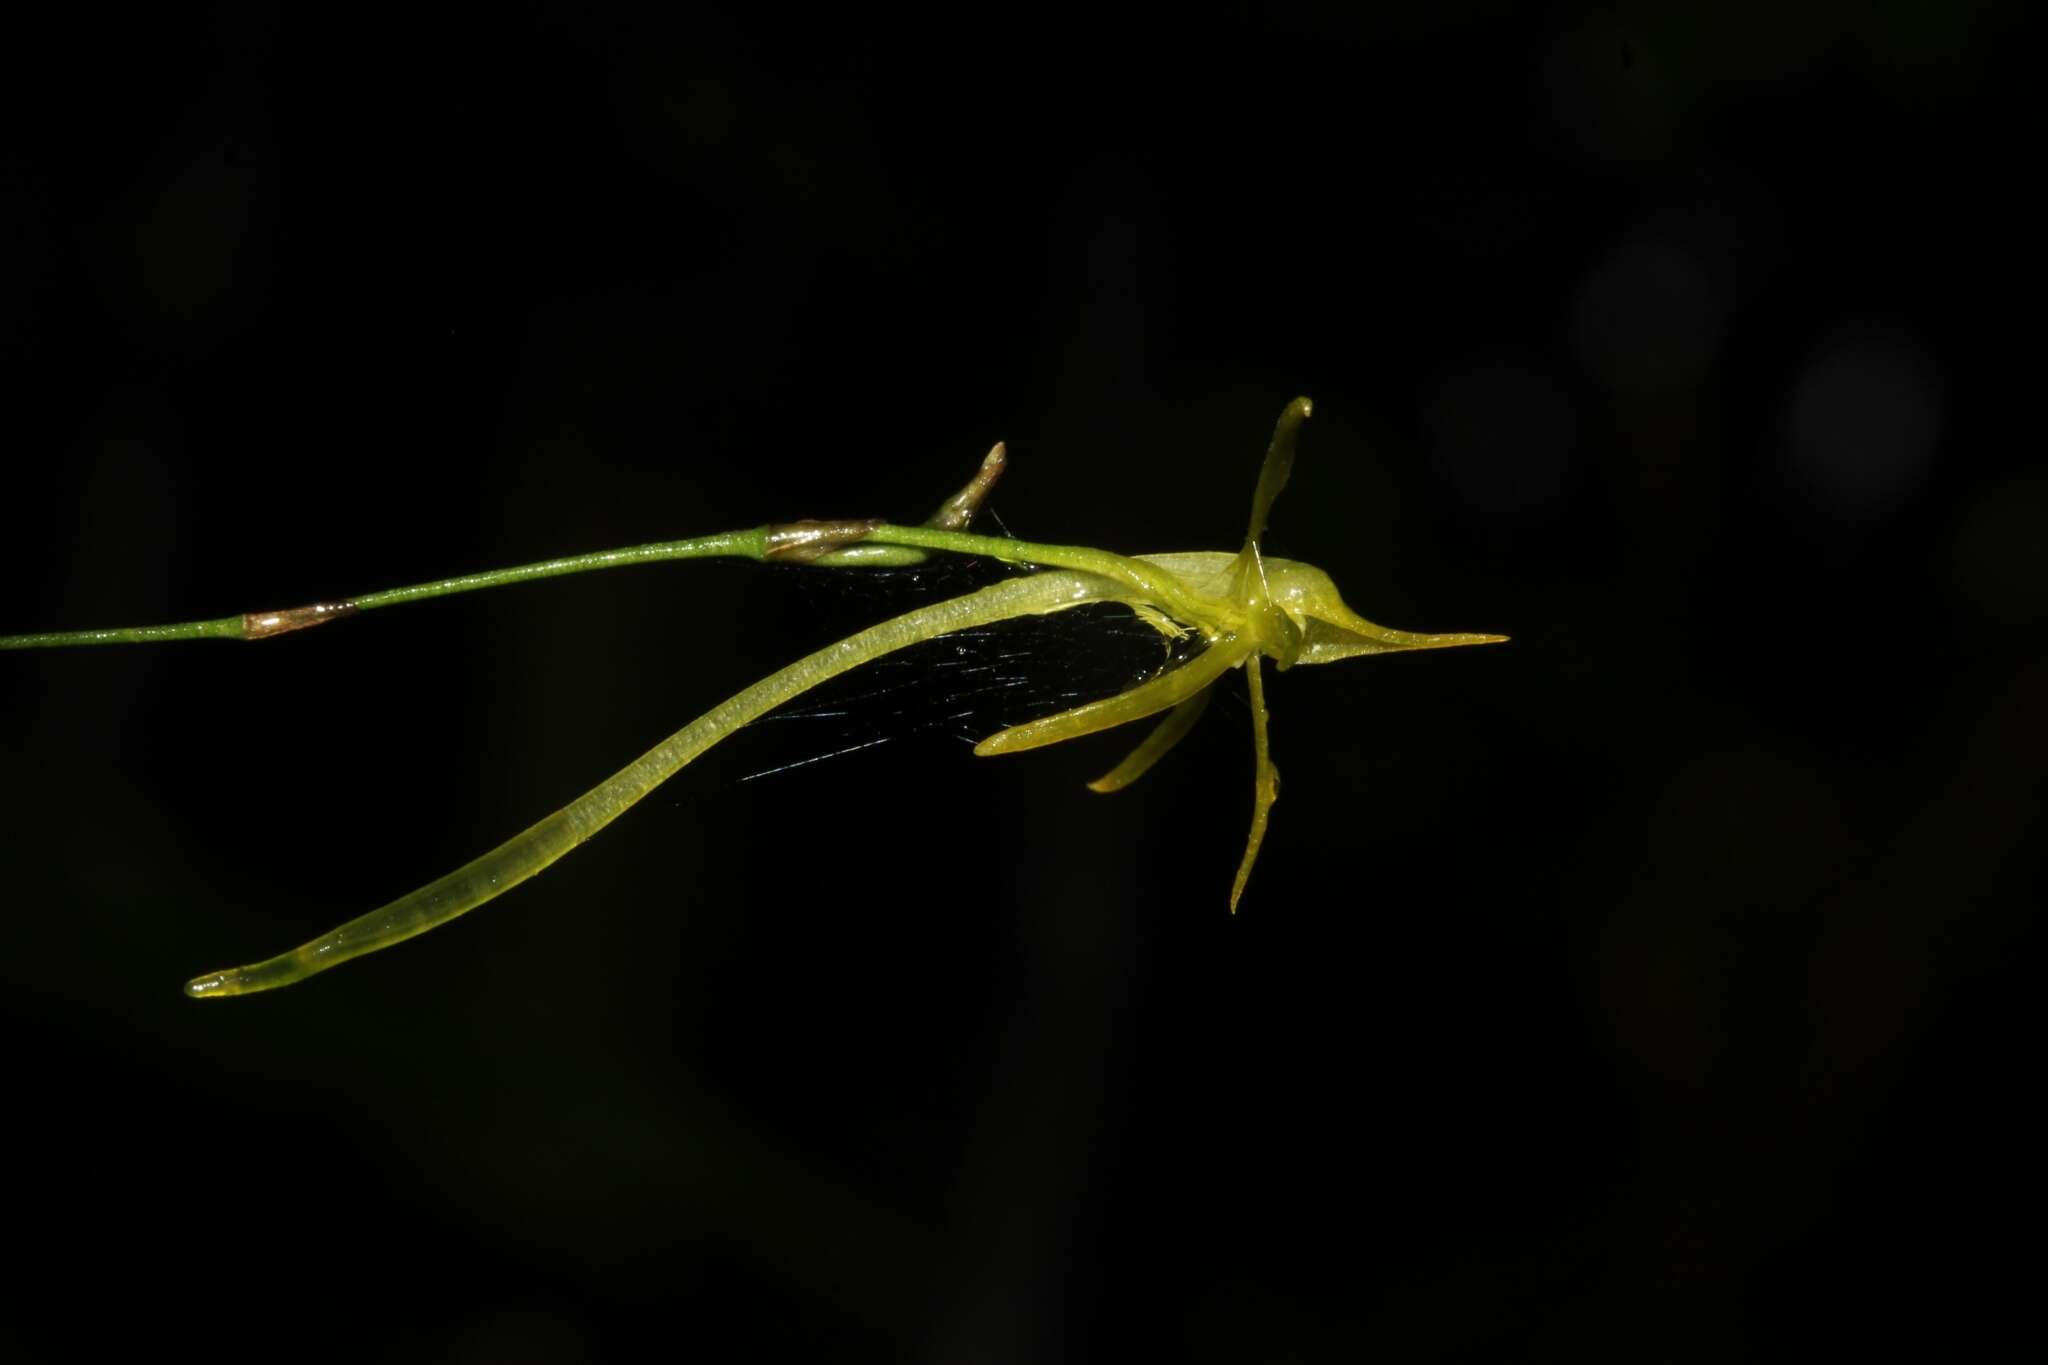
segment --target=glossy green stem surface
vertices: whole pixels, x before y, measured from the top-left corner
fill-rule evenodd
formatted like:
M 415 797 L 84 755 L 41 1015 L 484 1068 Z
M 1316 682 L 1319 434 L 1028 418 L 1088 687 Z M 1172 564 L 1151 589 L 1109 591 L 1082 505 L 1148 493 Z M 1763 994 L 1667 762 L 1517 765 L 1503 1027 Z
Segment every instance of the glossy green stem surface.
M 278 612 L 254 612 L 214 619 L 170 624 L 0 636 L 0 649 L 28 649 L 212 639 L 252 641 L 382 607 L 592 571 L 663 562 L 720 557 L 767 560 L 771 525 L 737 531 L 571 556 L 382 590 L 337 601 Z M 1015 564 L 1078 570 L 1119 580 L 1168 610 L 1187 614 L 1194 604 L 1174 577 L 1138 560 L 1097 549 L 1043 544 L 935 528 L 877 523 L 851 551 L 895 547 L 903 553 L 824 557 L 817 562 L 830 566 L 895 565 L 918 562 L 927 550 L 988 557 Z
M 0 650 L 160 642 L 195 639 L 258 640 L 356 613 L 404 603 L 590 571 L 648 563 L 715 557 L 762 558 L 767 527 L 571 556 L 374 592 L 337 602 L 279 612 L 253 612 L 222 618 L 165 625 L 21 634 L 0 637 Z M 294 625 L 265 628 L 265 622 L 296 614 L 305 616 Z

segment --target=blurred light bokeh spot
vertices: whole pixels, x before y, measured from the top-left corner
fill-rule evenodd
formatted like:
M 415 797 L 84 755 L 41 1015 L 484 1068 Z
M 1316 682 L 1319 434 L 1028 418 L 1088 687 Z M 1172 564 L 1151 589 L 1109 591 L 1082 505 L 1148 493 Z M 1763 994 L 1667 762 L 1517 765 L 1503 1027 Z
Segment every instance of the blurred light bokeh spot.
M 1968 613 L 1989 628 L 2036 626 L 2048 613 L 2048 473 L 2030 469 L 1982 490 L 1959 511 L 1951 534 L 1950 583 Z
M 1785 438 L 1793 476 L 1833 513 L 1859 521 L 1877 519 L 1918 488 L 1926 476 L 1942 423 L 1942 384 L 1926 351 L 1905 328 L 1884 319 L 1863 319 L 1836 325 L 1817 345 L 1795 381 L 1785 415 Z
M 1547 526 L 1562 513 L 1575 492 L 1581 473 L 1579 422 L 1561 385 L 1537 357 L 1516 349 L 1498 348 L 1478 352 L 1436 374 L 1424 392 L 1422 422 L 1439 472 L 1466 512 L 1486 529 L 1504 531 Z
M 1725 307 L 1704 266 L 1691 251 L 1670 242 L 1633 239 L 1622 244 L 1587 276 L 1579 290 L 1576 309 L 1576 343 L 1583 365 L 1619 397 L 1647 402 L 1680 394 L 1696 386 L 1711 366 L 1722 335 Z
M 1535 99 L 1549 121 L 1553 149 L 1583 165 L 1608 169 L 1663 159 L 1678 115 L 1681 92 L 1644 29 L 1597 19 L 1555 41 L 1537 73 Z

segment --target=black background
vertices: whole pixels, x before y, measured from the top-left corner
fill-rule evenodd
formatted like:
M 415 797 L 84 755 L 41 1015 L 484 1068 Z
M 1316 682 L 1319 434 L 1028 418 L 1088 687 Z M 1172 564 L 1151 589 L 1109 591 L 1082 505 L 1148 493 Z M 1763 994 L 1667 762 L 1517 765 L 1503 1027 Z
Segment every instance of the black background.
M 942 21 L 694 11 L 655 22 L 539 5 L 469 20 L 178 14 L 21 31 L 9 42 L 0 305 L 9 416 L 0 529 L 0 631 L 133 624 L 277 606 L 557 554 L 809 515 L 923 516 L 1000 436 L 1014 463 L 994 505 L 1018 535 L 1128 550 L 1236 548 L 1269 423 L 1297 391 L 1318 401 L 1267 548 L 1322 564 L 1364 615 L 1406 629 L 1507 631 L 1508 647 L 1368 660 L 1270 678 L 1284 797 L 1242 914 L 1224 913 L 1251 792 L 1239 680 L 1169 764 L 1116 799 L 1081 789 L 1129 743 L 1122 735 L 992 762 L 933 732 L 739 786 L 746 773 L 805 755 L 787 730 L 684 776 L 542 879 L 439 934 L 275 995 L 199 1006 L 178 995 L 186 975 L 278 951 L 450 868 L 567 800 L 741 684 L 891 608 L 747 564 L 661 566 L 435 603 L 270 643 L 7 655 L 0 663 L 10 1273 L 0 1349 L 24 1359 L 103 1359 L 146 1346 L 403 1360 L 606 1360 L 646 1350 L 920 1360 L 1733 1359 L 2036 1332 L 2044 1280 L 2040 868 L 2044 658 L 2036 226 L 2014 209 L 2033 62 L 1998 6 L 1636 7 L 1299 7 L 1117 27 L 1101 12 L 1017 7 Z

